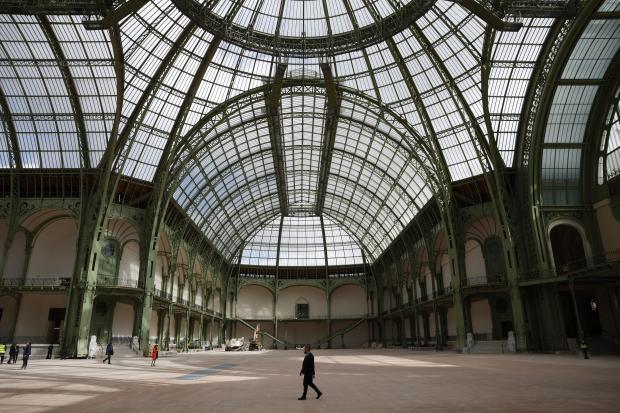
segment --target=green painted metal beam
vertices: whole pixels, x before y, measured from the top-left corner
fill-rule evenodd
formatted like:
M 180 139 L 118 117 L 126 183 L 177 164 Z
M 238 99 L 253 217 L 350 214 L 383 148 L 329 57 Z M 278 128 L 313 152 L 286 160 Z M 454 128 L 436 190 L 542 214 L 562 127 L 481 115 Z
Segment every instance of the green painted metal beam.
M 282 86 L 284 77 L 287 67 L 287 63 L 279 63 L 276 68 L 276 72 L 271 86 L 271 90 L 268 95 L 266 101 L 268 120 L 273 158 L 280 205 L 280 210 L 283 216 L 289 215 L 289 203 L 286 174 L 285 170 L 282 131 L 282 123 L 280 117 L 280 103 L 282 92 Z
M 54 31 L 47 17 L 42 15 L 38 17 L 42 30 L 47 38 L 51 49 L 57 61 L 59 62 L 58 67 L 62 75 L 63 81 L 68 92 L 70 104 L 74 112 L 74 119 L 76 126 L 82 159 L 82 165 L 86 168 L 90 169 L 91 167 L 89 150 L 86 127 L 82 107 L 74 78 L 69 69 L 64 52 Z
M 339 97 L 330 65 L 326 63 L 321 63 L 320 65 L 325 83 L 325 88 L 327 100 L 327 110 L 324 127 L 320 168 L 318 180 L 317 197 L 316 201 L 315 214 L 321 216 L 324 208 L 326 191 L 330 172 L 332 156 L 336 138 L 338 119 L 340 111 L 341 102 Z
M 132 14 L 140 10 L 144 5 L 151 0 L 127 0 L 119 5 L 118 7 L 107 12 L 101 20 L 93 20 L 87 19 L 83 21 L 84 27 L 89 30 L 99 30 L 108 29 L 120 23 L 120 21 Z

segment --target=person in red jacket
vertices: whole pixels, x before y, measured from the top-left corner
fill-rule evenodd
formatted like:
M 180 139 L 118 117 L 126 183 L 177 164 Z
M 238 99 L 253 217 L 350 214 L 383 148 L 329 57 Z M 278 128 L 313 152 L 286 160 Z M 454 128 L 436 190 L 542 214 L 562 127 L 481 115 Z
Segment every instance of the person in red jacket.
M 152 358 L 151 367 L 155 367 L 156 361 L 158 357 L 158 348 L 157 344 L 155 344 L 152 350 L 151 357 Z

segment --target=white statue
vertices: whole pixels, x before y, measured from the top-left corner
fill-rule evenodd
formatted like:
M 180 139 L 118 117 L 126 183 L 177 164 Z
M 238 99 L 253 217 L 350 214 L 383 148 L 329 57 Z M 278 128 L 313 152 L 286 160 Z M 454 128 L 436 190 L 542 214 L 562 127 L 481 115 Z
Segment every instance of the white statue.
M 508 352 L 516 352 L 516 341 L 513 330 L 508 332 L 507 344 L 507 348 Z
M 88 354 L 88 358 L 93 359 L 96 357 L 98 348 L 97 337 L 98 336 L 92 335 L 90 338 Z
M 474 345 L 474 334 L 470 332 L 468 332 L 466 336 L 466 343 L 465 347 L 464 352 L 469 353 L 473 347 Z
M 138 336 L 133 336 L 132 339 L 132 343 L 131 345 L 132 351 L 137 352 L 135 353 L 139 352 L 139 340 Z

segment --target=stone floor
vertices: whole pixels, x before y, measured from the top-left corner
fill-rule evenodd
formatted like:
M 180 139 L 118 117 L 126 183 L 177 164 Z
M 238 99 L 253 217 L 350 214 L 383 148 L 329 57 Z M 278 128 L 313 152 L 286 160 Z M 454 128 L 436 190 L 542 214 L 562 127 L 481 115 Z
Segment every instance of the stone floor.
M 210 352 L 190 354 L 159 360 L 156 368 L 150 368 L 148 359 L 115 358 L 112 365 L 103 365 L 100 360 L 32 360 L 27 370 L 20 370 L 20 365 L 0 365 L 0 412 L 253 412 L 422 412 L 427 411 L 492 412 L 620 412 L 620 358 L 595 358 L 587 360 L 567 355 L 459 355 L 451 353 L 415 352 L 400 350 L 316 350 L 317 384 L 325 396 L 316 401 L 312 390 L 307 401 L 297 401 L 301 388 L 301 380 L 298 374 L 302 358 L 302 352 L 289 350 L 240 353 Z

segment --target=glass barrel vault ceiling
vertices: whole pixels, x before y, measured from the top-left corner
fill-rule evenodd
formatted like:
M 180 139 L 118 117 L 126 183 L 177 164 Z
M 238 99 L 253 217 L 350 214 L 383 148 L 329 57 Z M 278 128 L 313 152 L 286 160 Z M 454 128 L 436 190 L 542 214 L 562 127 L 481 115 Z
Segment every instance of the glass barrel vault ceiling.
M 586 128 L 594 100 L 604 76 L 610 68 L 611 61 L 620 49 L 620 19 L 607 19 L 601 14 L 602 18 L 592 19 L 587 25 L 573 48 L 561 76 L 560 84 L 556 86 L 544 136 L 544 148 L 542 154 L 542 187 L 543 201 L 550 205 L 570 205 L 579 204 L 582 169 L 582 152 L 586 137 Z M 599 9 L 601 13 L 620 10 L 620 1 L 605 1 Z
M 259 48 L 248 39 L 224 36 L 182 6 L 204 2 L 153 0 L 120 22 L 124 78 L 120 133 L 128 139 L 116 167 L 134 180 L 152 181 L 160 163 L 171 155 L 165 151 L 167 143 L 186 142 L 179 155 L 182 180 L 173 197 L 224 255 L 232 259 L 259 230 L 282 214 L 277 184 L 282 174 L 291 216 L 311 218 L 319 208 L 323 217 L 351 236 L 372 262 L 380 255 L 432 196 L 431 168 L 437 167 L 419 147 L 433 149 L 453 181 L 469 178 L 490 168 L 490 156 L 480 139 L 496 140 L 500 162 L 513 167 L 519 122 L 530 79 L 555 20 L 524 18 L 519 32 L 497 32 L 485 37 L 486 23 L 453 1 L 298 1 L 222 0 L 210 2 L 199 18 L 230 19 L 236 29 L 295 40 L 295 44 L 326 37 L 352 34 L 368 36 L 355 47 L 334 46 L 320 53 L 282 52 L 277 44 Z M 64 16 L 37 17 L 0 15 L 0 80 L 3 120 L 0 130 L 0 167 L 12 167 L 18 161 L 22 168 L 67 168 L 96 167 L 106 146 L 116 108 L 116 82 L 111 41 L 107 31 L 85 30 L 80 18 Z M 602 76 L 596 70 L 617 51 L 617 20 L 600 18 L 589 25 L 563 77 L 577 78 Z M 265 85 L 272 83 L 279 62 L 287 63 L 284 82 L 311 86 L 285 87 L 278 103 L 278 123 L 283 162 L 275 162 L 267 114 Z M 588 82 L 571 91 L 558 88 L 551 113 L 572 113 L 581 122 L 593 92 Z M 328 64 L 338 90 L 339 105 L 330 163 L 324 166 L 328 101 L 321 64 Z M 558 159 L 543 164 L 544 171 L 571 170 L 566 152 L 549 126 L 543 159 Z M 377 33 L 378 22 L 408 7 L 421 11 L 419 17 L 380 39 L 367 33 Z M 207 130 L 196 130 L 196 125 L 215 113 L 223 113 Z M 600 11 L 614 12 L 618 2 L 605 1 Z M 319 181 L 322 166 L 328 178 L 324 187 Z M 551 116 L 550 125 L 565 122 Z M 580 98 L 579 108 L 568 103 Z M 75 106 L 80 106 L 82 115 L 76 116 Z M 554 179 L 551 188 L 564 179 Z M 195 94 L 191 86 L 197 77 Z

